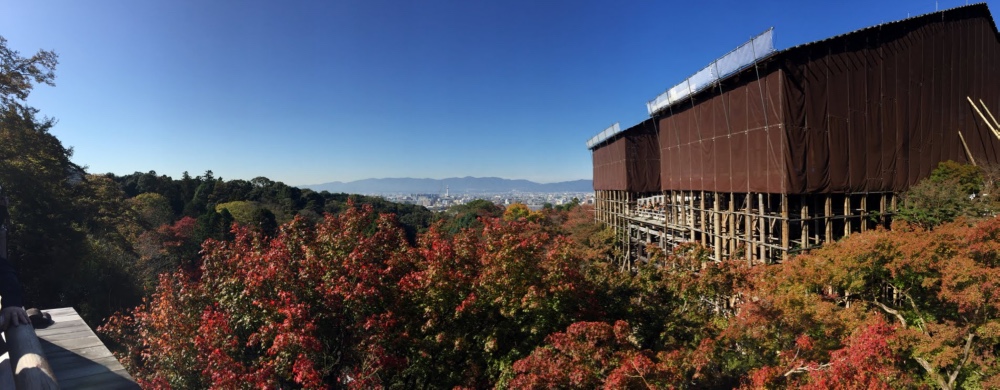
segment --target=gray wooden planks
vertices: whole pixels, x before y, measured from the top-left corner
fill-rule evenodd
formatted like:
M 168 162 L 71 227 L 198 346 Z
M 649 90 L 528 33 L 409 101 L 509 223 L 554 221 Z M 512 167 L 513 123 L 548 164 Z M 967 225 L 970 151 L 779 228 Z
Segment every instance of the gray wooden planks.
M 46 356 L 55 373 L 61 389 L 138 389 L 139 387 L 87 324 L 83 320 L 72 307 L 47 310 L 43 310 L 51 315 L 54 322 L 49 328 L 35 330 Z

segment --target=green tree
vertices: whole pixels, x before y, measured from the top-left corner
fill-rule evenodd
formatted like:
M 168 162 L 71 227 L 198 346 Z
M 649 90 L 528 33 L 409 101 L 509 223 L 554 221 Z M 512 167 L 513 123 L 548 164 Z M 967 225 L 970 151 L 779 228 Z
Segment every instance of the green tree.
M 174 214 L 169 201 L 166 197 L 158 193 L 143 193 L 127 200 L 128 204 L 136 214 L 143 225 L 148 229 L 154 229 L 162 225 L 172 223 L 174 218 Z
M 981 168 L 969 165 L 964 165 L 951 161 L 941 162 L 927 179 L 922 180 L 902 195 L 903 203 L 898 213 L 898 219 L 917 224 L 927 229 L 931 229 L 940 224 L 953 221 L 960 216 L 976 217 L 989 214 L 984 208 L 987 203 L 978 201 L 977 197 L 985 184 Z
M 262 207 L 257 202 L 241 200 L 217 204 L 215 207 L 215 212 L 220 212 L 223 210 L 228 210 L 235 220 L 237 222 L 246 225 L 253 225 L 255 213 Z
M 504 220 L 513 221 L 521 219 L 527 219 L 531 215 L 531 211 L 525 204 L 521 203 L 515 203 L 508 206 L 504 212 L 503 216 Z
M 278 224 L 274 213 L 265 208 L 258 208 L 252 213 L 249 225 L 254 229 L 259 231 L 266 237 L 274 237 L 278 229 Z
M 52 51 L 41 50 L 30 57 L 22 57 L 19 52 L 11 49 L 7 45 L 7 40 L 0 35 L 0 103 L 5 111 L 10 110 L 22 110 L 34 113 L 38 111 L 23 104 L 36 84 L 43 84 L 54 86 L 55 70 L 58 63 L 58 56 Z
M 0 182 L 11 199 L 10 211 L 13 224 L 9 244 L 10 260 L 19 271 L 28 304 L 51 306 L 66 303 L 61 286 L 72 275 L 75 262 L 84 247 L 84 235 L 74 227 L 74 221 L 81 217 L 74 206 L 73 199 L 76 184 L 83 179 L 83 170 L 70 162 L 71 150 L 65 147 L 49 132 L 55 122 L 52 118 L 38 118 L 38 110 L 27 106 L 24 102 L 36 84 L 54 85 L 54 69 L 58 61 L 54 52 L 40 51 L 32 57 L 24 57 L 7 47 L 6 40 L 0 37 Z
M 475 199 L 465 204 L 453 206 L 440 216 L 444 221 L 443 230 L 451 234 L 455 234 L 464 229 L 471 228 L 478 228 L 483 226 L 481 220 L 487 218 L 501 218 L 505 210 L 503 207 L 497 205 L 490 201 L 482 199 Z

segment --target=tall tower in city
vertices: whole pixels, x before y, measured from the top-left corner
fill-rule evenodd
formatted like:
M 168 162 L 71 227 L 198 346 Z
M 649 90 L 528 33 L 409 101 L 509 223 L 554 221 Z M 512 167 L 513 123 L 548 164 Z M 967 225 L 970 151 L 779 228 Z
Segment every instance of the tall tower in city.
M 445 198 L 448 198 L 449 196 L 449 187 L 450 186 L 446 185 Z

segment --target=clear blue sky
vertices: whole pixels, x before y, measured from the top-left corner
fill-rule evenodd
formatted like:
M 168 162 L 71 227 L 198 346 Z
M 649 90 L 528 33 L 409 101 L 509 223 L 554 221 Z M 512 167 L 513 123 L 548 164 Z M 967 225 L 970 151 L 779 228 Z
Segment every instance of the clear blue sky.
M 266 177 L 294 185 L 384 177 L 498 176 L 547 182 L 591 178 L 591 159 L 584 141 L 617 120 L 625 128 L 646 118 L 645 102 L 759 32 L 773 26 L 778 50 L 872 25 L 966 4 L 962 1 L 529 1 L 367 1 L 43 0 L 21 1 L 0 1 L 0 34 L 26 56 L 41 48 L 59 53 L 56 87 L 38 87 L 28 102 L 60 122 L 52 132 L 75 151 L 74 162 L 89 167 L 90 173 L 150 171 L 177 177 L 185 170 L 196 176 L 209 169 L 225 179 Z M 992 12 L 1000 10 L 999 1 L 989 4 Z

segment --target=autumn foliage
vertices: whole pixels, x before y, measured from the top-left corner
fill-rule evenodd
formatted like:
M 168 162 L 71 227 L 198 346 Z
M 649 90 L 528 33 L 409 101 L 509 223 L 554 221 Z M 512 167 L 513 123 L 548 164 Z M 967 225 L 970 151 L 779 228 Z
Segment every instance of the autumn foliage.
M 284 225 L 273 238 L 237 225 L 234 241 L 206 241 L 199 269 L 162 275 L 156 293 L 140 308 L 112 318 L 101 332 L 125 347 L 122 357 L 133 374 L 147 388 L 705 388 L 775 388 L 852 389 L 997 387 L 1000 379 L 994 356 L 1000 341 L 1000 241 L 1000 220 L 960 221 L 927 230 L 899 223 L 893 232 L 880 230 L 859 234 L 778 265 L 751 267 L 741 260 L 710 262 L 704 248 L 687 244 L 667 253 L 651 248 L 651 262 L 626 273 L 604 260 L 611 248 L 600 227 L 590 222 L 589 208 L 541 214 L 533 221 L 523 218 L 483 217 L 478 224 L 454 233 L 435 224 L 412 245 L 391 214 L 376 215 L 369 207 L 355 206 L 313 224 L 300 217 Z
M 571 255 L 569 239 L 542 234 L 538 225 L 523 221 L 486 220 L 481 230 L 468 230 L 449 237 L 434 227 L 421 237 L 416 247 L 408 245 L 405 235 L 391 215 L 374 215 L 369 207 L 356 207 L 312 225 L 299 218 L 285 225 L 273 240 L 238 226 L 234 242 L 206 241 L 200 275 L 182 272 L 162 276 L 159 288 L 147 304 L 127 315 L 115 316 L 103 330 L 128 348 L 126 362 L 146 387 L 203 388 L 230 388 L 239 384 L 251 387 L 323 387 L 372 388 L 392 384 L 425 387 L 457 386 L 480 387 L 494 384 L 511 366 L 551 334 L 587 315 L 593 315 L 592 290 Z

